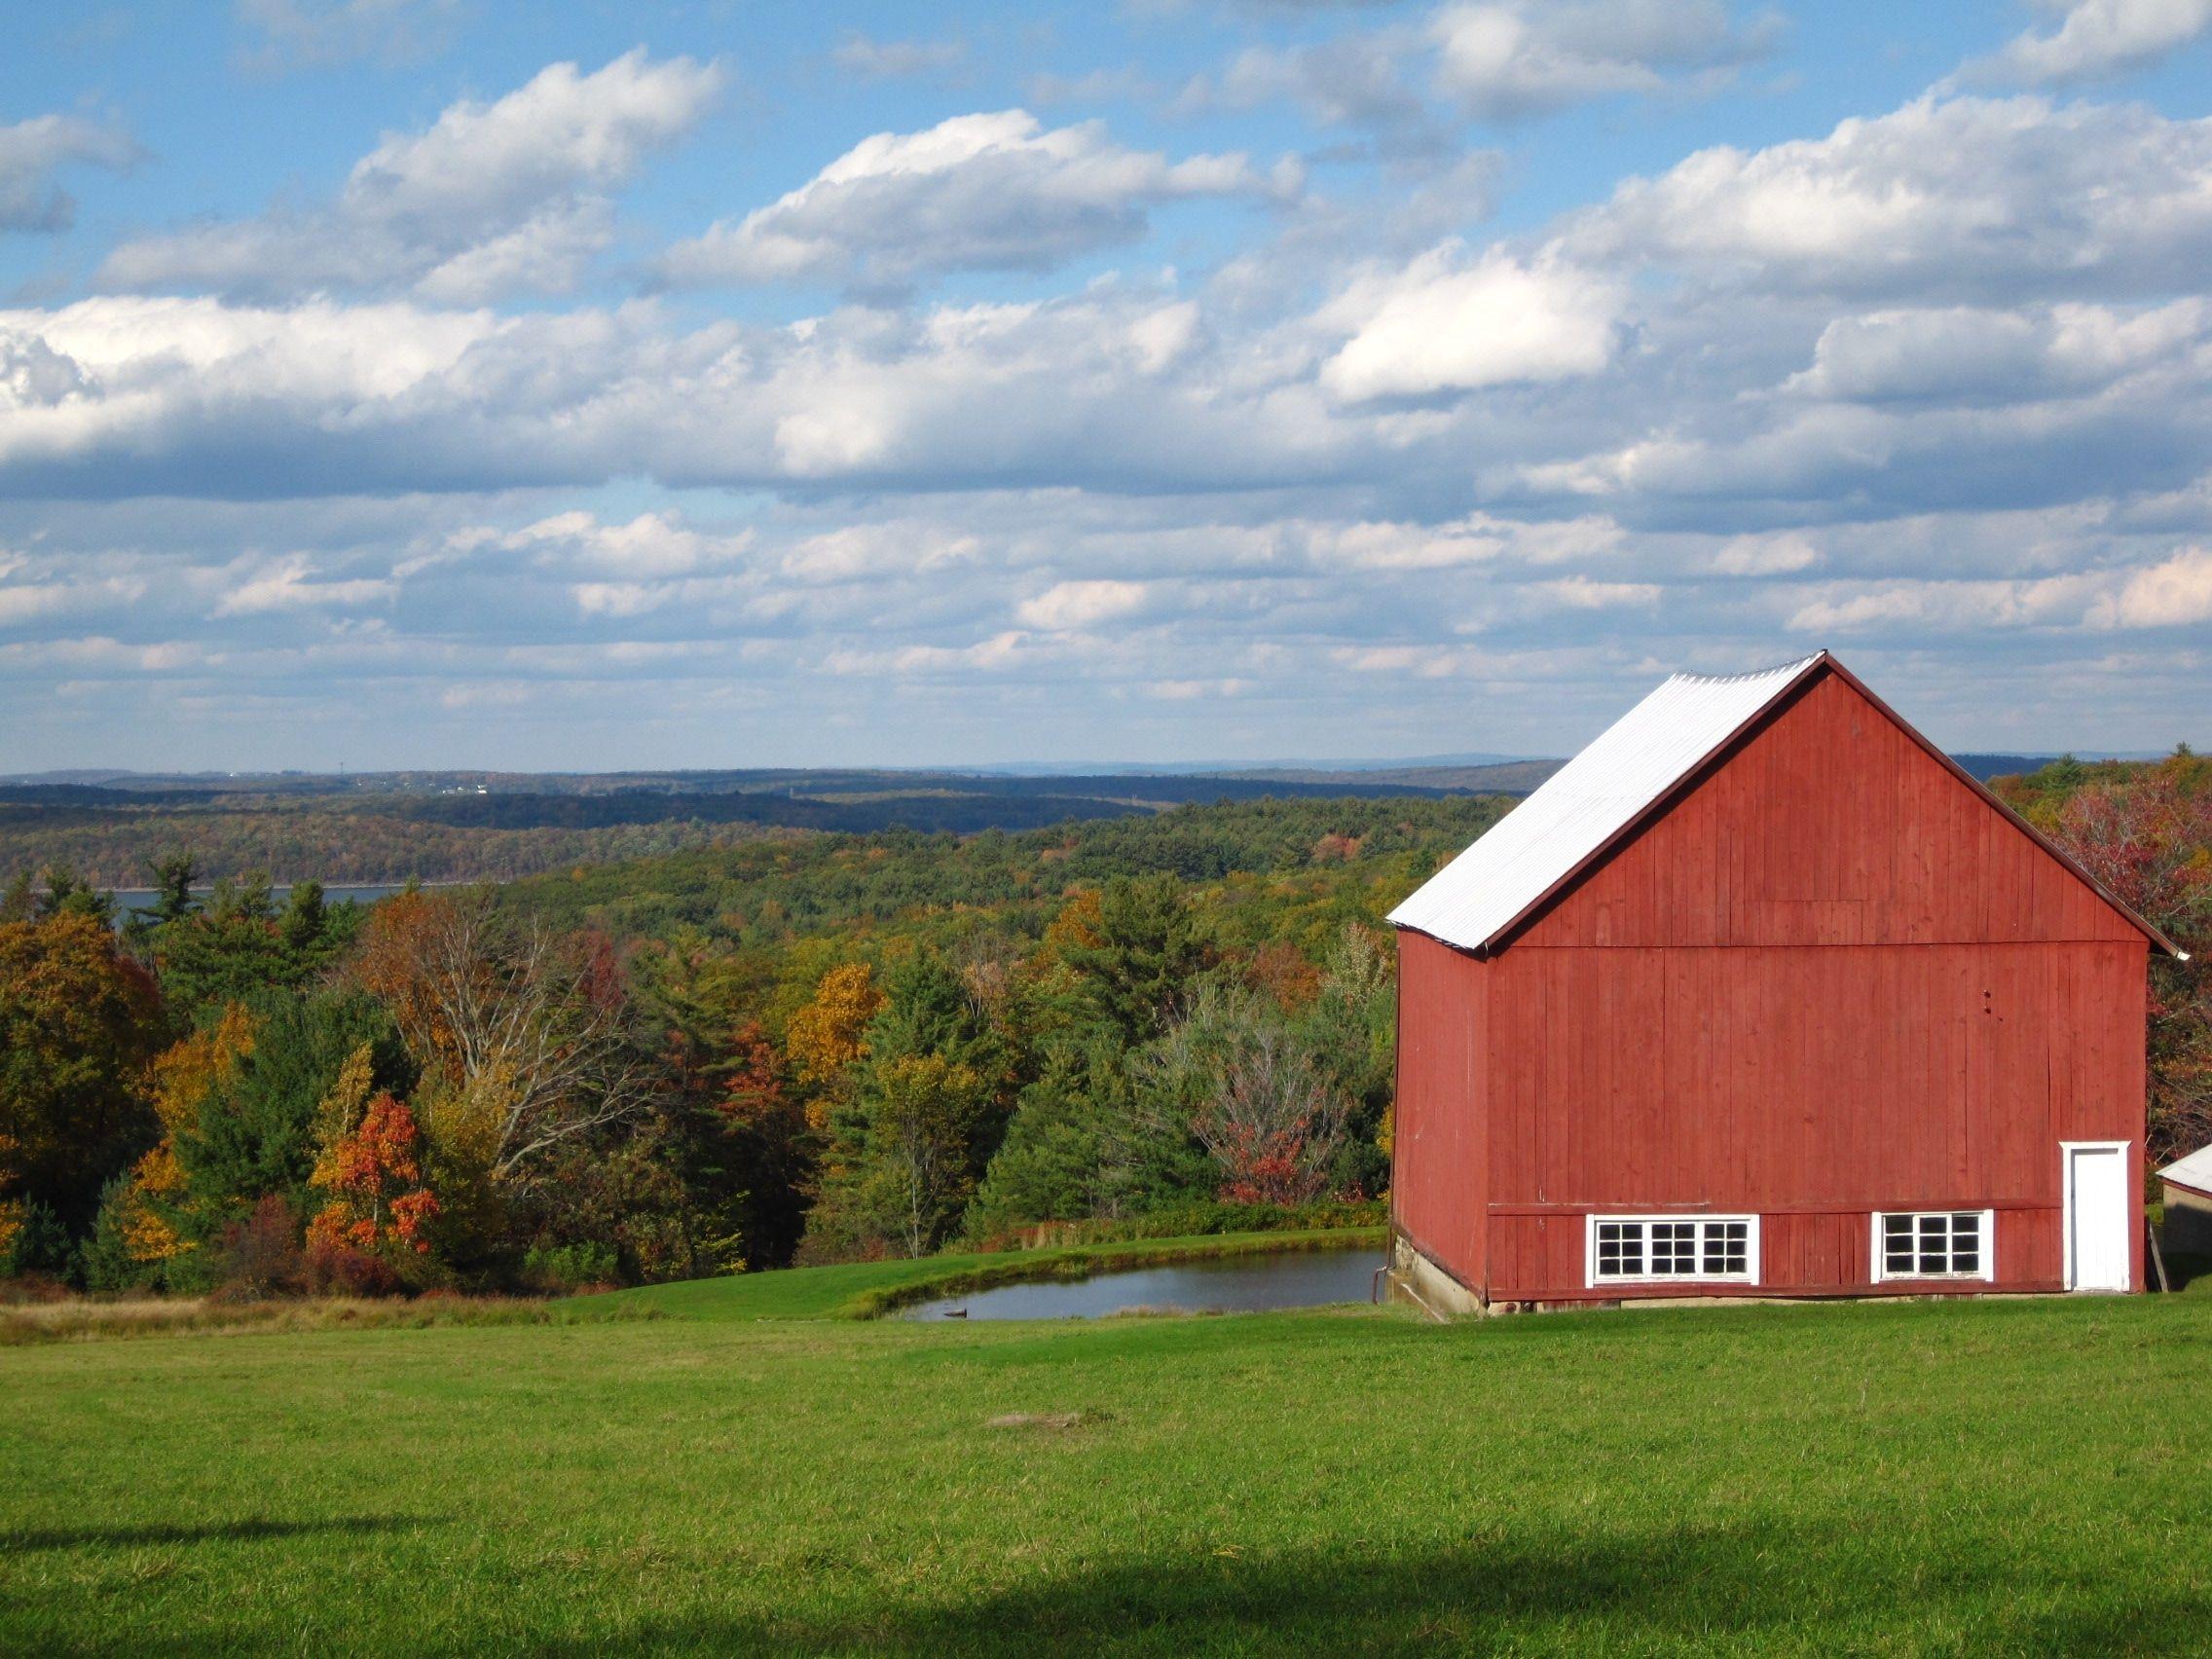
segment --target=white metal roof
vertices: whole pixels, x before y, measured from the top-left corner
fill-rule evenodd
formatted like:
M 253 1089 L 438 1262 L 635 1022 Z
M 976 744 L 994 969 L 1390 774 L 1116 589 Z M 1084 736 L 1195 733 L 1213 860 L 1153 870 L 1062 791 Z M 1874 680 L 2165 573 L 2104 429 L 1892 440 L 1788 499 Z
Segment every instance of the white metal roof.
M 1823 657 L 1818 656 L 1733 677 L 1675 675 L 1644 698 L 1388 915 L 1390 921 L 1465 949 L 1481 949 L 1767 708 Z
M 2212 1193 L 2212 1146 L 2208 1146 L 2164 1166 L 2157 1172 L 2159 1177 L 2200 1192 Z

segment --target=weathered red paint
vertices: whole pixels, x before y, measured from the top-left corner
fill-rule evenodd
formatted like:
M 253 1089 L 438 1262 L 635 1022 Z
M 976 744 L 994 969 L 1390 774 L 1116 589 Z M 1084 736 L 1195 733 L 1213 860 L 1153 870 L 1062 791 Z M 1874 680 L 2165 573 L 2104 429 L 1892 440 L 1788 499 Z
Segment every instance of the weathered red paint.
M 2061 1141 L 2127 1141 L 2132 1191 L 2143 1183 L 2146 934 L 1834 667 L 1825 665 L 1690 781 L 1670 806 L 1614 846 L 1481 958 L 1401 930 L 1400 1034 L 1393 1180 L 1394 1224 L 1429 1259 L 1486 1301 L 1565 1301 L 1677 1295 L 1848 1295 L 2061 1289 Z M 1583 1257 L 1586 1214 L 1677 1209 L 1761 1216 L 1760 1283 L 1588 1287 Z M 1994 1208 L 1995 1283 L 1873 1282 L 1870 1227 L 1876 1209 Z M 2130 1282 L 2144 1283 L 2137 1236 Z

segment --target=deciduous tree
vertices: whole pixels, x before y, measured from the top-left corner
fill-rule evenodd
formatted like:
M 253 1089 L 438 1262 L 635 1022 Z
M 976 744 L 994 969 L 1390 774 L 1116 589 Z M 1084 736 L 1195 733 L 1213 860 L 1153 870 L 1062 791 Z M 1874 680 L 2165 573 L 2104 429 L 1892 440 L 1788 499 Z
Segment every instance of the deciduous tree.
M 2212 1141 L 2212 976 L 2205 957 L 2212 944 L 2212 765 L 2183 751 L 2166 761 L 2117 780 L 2094 782 L 2066 796 L 2048 820 L 2053 834 L 2107 889 L 2188 949 L 2191 961 L 2153 958 L 2147 1044 L 2151 1150 L 2154 1161 L 2183 1155 Z
M 154 1138 L 143 1069 L 162 1040 L 163 1018 L 155 986 L 145 972 L 122 953 L 112 930 L 94 914 L 63 904 L 44 920 L 0 924 L 0 1199 L 38 1199 L 50 1206 L 73 1235 L 91 1224 L 102 1185 Z
M 384 1002 L 434 1088 L 441 1137 L 466 1144 L 496 1180 L 527 1183 L 550 1150 L 640 1112 L 651 1092 L 650 1065 L 611 960 L 587 940 L 560 935 L 536 921 L 509 919 L 496 911 L 490 893 L 404 894 L 377 907 L 354 969 L 356 979 Z

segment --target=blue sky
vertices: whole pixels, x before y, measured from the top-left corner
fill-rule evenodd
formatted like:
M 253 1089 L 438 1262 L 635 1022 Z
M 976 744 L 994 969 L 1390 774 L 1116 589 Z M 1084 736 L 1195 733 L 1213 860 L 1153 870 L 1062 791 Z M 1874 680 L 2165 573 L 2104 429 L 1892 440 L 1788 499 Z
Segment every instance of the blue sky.
M 0 82 L 0 766 L 542 768 L 1227 758 L 1571 749 L 1666 670 L 1755 667 L 1828 645 L 1953 748 L 2155 749 L 2203 732 L 2212 698 L 2212 0 L 1765 8 L 1704 0 L 1134 0 L 1078 8 L 680 4 L 514 9 L 470 0 L 245 0 L 69 12 L 21 23 Z

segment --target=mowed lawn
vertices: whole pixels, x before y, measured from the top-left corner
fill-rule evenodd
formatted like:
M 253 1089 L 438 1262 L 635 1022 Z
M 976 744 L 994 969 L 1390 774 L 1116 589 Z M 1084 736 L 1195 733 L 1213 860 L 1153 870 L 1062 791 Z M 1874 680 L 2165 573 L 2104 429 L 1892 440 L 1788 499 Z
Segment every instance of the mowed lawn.
M 0 1650 L 706 1650 L 1089 1652 L 1550 1650 L 2203 1651 L 2212 1629 L 2212 1297 L 1618 1311 L 1433 1327 L 1389 1310 L 957 1326 L 758 1316 L 837 1304 L 836 1281 L 760 1278 L 658 1291 L 664 1317 L 596 1323 L 165 1337 L 0 1350 Z

